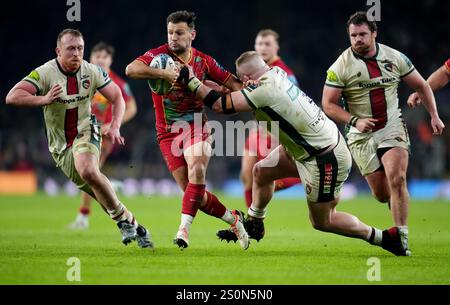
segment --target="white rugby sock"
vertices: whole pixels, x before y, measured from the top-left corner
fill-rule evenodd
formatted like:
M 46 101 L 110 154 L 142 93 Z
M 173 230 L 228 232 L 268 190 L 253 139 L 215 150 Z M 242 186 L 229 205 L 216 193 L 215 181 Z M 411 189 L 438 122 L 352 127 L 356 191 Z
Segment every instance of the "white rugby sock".
M 255 218 L 264 219 L 266 214 L 266 209 L 262 209 L 255 207 L 254 203 L 253 202 L 248 210 L 248 215 Z
M 367 241 L 372 244 L 377 245 L 381 245 L 382 239 L 382 231 L 376 228 L 372 227 L 371 226 L 371 230 L 370 230 L 368 235 L 366 238 Z
M 236 219 L 236 218 L 232 213 L 231 211 L 227 209 L 223 216 L 220 218 L 223 220 L 227 223 L 231 225 L 232 224 L 233 224 Z
M 189 232 L 190 228 L 190 227 L 194 219 L 194 217 L 188 214 L 181 214 L 181 226 L 185 227 Z

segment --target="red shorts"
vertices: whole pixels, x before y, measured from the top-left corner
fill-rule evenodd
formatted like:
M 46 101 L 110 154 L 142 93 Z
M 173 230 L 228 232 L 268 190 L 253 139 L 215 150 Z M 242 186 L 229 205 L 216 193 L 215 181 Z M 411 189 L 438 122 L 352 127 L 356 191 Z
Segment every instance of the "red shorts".
M 210 131 L 203 122 L 202 128 L 194 128 L 194 124 L 193 122 L 189 124 L 190 128 L 186 130 L 182 129 L 177 132 L 167 132 L 158 134 L 157 138 L 162 155 L 165 161 L 170 172 L 172 172 L 177 169 L 183 166 L 187 166 L 187 164 L 183 154 L 183 151 L 192 145 L 201 142 L 207 141 L 210 136 Z
M 110 137 L 103 136 L 102 139 L 101 149 L 101 153 L 100 157 L 102 158 L 102 157 L 106 159 L 112 152 L 114 150 L 115 146 L 112 142 Z
M 279 144 L 277 140 L 271 137 L 271 135 L 265 131 L 261 129 L 255 129 L 250 131 L 249 135 L 245 143 L 245 149 L 249 152 L 251 156 L 256 156 L 260 160 L 261 160 L 268 156 L 272 150 L 274 150 Z

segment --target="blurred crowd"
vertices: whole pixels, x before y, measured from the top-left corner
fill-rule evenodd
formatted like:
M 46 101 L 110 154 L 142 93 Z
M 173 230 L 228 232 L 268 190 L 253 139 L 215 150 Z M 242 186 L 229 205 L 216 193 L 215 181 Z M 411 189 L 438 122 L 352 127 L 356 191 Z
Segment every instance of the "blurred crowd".
M 293 1 L 222 1 L 218 2 L 176 1 L 130 3 L 126 1 L 83 1 L 82 22 L 70 23 L 65 18 L 65 1 L 59 6 L 53 6 L 50 1 L 31 2 L 27 9 L 21 11 L 20 24 L 14 14 L 2 12 L 0 32 L 2 44 L 0 56 L 11 59 L 2 64 L 0 80 L 0 96 L 4 97 L 13 85 L 37 66 L 54 57 L 55 38 L 58 32 L 65 27 L 79 28 L 84 34 L 86 43 L 85 58 L 89 57 L 90 47 L 101 39 L 117 47 L 112 69 L 124 77 L 124 67 L 135 58 L 149 49 L 163 44 L 166 39 L 165 18 L 171 11 L 182 9 L 194 10 L 198 15 L 197 26 L 198 36 L 193 46 L 214 57 L 227 69 L 234 73 L 234 61 L 242 52 L 253 48 L 255 35 L 261 28 L 272 28 L 280 33 L 281 57 L 294 71 L 302 89 L 319 104 L 325 77 L 325 72 L 343 50 L 349 46 L 345 25 L 348 16 L 358 10 L 367 9 L 366 1 L 347 1 L 343 4 L 336 1 L 327 1 L 307 4 Z M 440 66 L 450 55 L 450 24 L 446 15 L 450 9 L 448 1 L 426 0 L 419 3 L 407 1 L 382 2 L 378 41 L 404 52 L 425 78 Z M 150 93 L 145 81 L 128 80 L 138 105 L 138 113 L 132 121 L 123 126 L 122 132 L 126 140 L 126 147 L 116 147 L 103 170 L 115 179 L 150 177 L 154 179 L 166 178 L 170 175 L 161 156 L 156 140 L 154 113 Z M 3 101 L 0 105 L 0 170 L 35 170 L 40 178 L 53 177 L 61 182 L 65 179 L 55 167 L 47 148 L 41 109 L 7 107 Z M 412 145 L 409 172 L 410 178 L 433 179 L 449 178 L 450 170 L 450 100 L 450 88 L 445 88 L 436 94 L 438 109 L 447 129 L 441 138 L 432 135 L 427 114 L 423 108 L 407 109 L 406 100 L 411 90 L 402 84 L 399 91 L 401 107 L 409 130 Z M 227 179 L 237 179 L 240 168 L 240 157 L 213 157 L 208 168 L 207 179 L 219 188 Z M 251 114 L 241 115 L 226 118 L 208 112 L 209 118 L 223 121 L 229 119 L 246 121 L 252 118 Z M 40 16 L 45 32 L 28 33 L 39 29 L 30 28 L 36 15 Z M 361 181 L 361 176 L 355 167 L 350 180 Z

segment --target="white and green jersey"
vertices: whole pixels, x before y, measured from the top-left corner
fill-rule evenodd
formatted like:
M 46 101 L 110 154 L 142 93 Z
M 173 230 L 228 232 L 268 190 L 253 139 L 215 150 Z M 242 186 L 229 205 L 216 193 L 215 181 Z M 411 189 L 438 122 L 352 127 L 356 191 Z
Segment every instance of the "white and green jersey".
M 73 73 L 65 73 L 56 59 L 53 59 L 34 70 L 26 77 L 22 80 L 29 82 L 35 86 L 37 90 L 36 95 L 45 96 L 55 84 L 59 84 L 64 90 L 57 99 L 50 105 L 43 106 L 43 110 L 49 149 L 51 153 L 61 154 L 66 148 L 70 148 L 78 134 L 87 128 L 91 128 L 91 101 L 97 89 L 101 89 L 111 82 L 107 73 L 98 66 L 91 64 L 84 60 L 78 70 Z
M 363 57 L 354 52 L 351 47 L 344 51 L 328 70 L 327 77 L 325 85 L 342 89 L 342 95 L 345 101 L 346 108 L 351 114 L 360 118 L 373 118 L 378 120 L 375 126 L 372 130 L 376 131 L 383 128 L 396 121 L 401 115 L 398 98 L 397 90 L 400 79 L 414 71 L 414 67 L 411 62 L 405 55 L 398 51 L 382 44 L 376 44 L 376 52 L 375 56 L 369 58 Z M 350 133 L 360 133 L 356 128 L 351 127 Z
M 338 143 L 339 132 L 337 127 L 310 98 L 287 78 L 286 72 L 276 66 L 265 73 L 258 79 L 259 83 L 257 86 L 251 86 L 247 87 L 241 91 L 244 95 L 248 103 L 254 110 L 257 121 L 278 122 L 279 126 L 279 141 L 298 162 L 312 156 L 315 156 L 325 151 L 329 147 Z

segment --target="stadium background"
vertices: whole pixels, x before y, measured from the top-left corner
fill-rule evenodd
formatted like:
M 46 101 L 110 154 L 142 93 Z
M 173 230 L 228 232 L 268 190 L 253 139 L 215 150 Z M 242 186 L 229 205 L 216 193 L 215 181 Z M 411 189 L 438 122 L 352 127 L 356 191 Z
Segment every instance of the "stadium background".
M 65 1 L 12 1 L 0 13 L 0 32 L 2 67 L 0 78 L 0 95 L 3 99 L 14 84 L 36 67 L 54 57 L 55 40 L 59 31 L 66 27 L 78 28 L 83 32 L 86 44 L 85 59 L 89 58 L 90 48 L 99 41 L 106 41 L 117 48 L 112 69 L 123 76 L 125 66 L 139 55 L 150 49 L 166 42 L 166 17 L 172 11 L 183 9 L 195 11 L 198 17 L 196 24 L 198 35 L 193 46 L 214 57 L 227 69 L 234 72 L 234 59 L 242 52 L 253 48 L 255 35 L 261 28 L 271 28 L 279 32 L 281 49 L 279 55 L 294 71 L 302 89 L 319 103 L 325 78 L 325 71 L 349 44 L 345 26 L 348 16 L 355 11 L 367 9 L 366 1 L 315 1 L 311 2 L 254 0 L 254 1 L 88 1 L 81 0 L 81 22 L 68 22 L 66 18 L 68 7 Z M 450 43 L 450 25 L 448 21 L 449 1 L 427 0 L 418 2 L 404 1 L 382 1 L 378 40 L 407 54 L 425 78 L 449 57 Z M 169 194 L 177 190 L 163 161 L 155 138 L 154 113 L 148 87 L 145 81 L 128 80 L 137 102 L 138 110 L 136 117 L 121 129 L 127 141 L 124 148 L 115 150 L 104 169 L 108 176 L 125 182 L 125 192 L 132 194 L 140 191 L 142 181 L 146 192 L 160 191 Z M 0 105 L 0 172 L 32 170 L 37 174 L 39 187 L 55 193 L 57 185 L 62 186 L 68 181 L 55 166 L 48 152 L 40 109 L 7 107 L 3 101 Z M 423 108 L 412 110 L 406 109 L 406 99 L 411 90 L 402 84 L 400 90 L 400 104 L 407 122 L 412 144 L 412 153 L 409 170 L 410 187 L 413 197 L 430 196 L 445 196 L 445 179 L 450 176 L 450 132 L 448 127 L 443 137 L 432 137 L 427 114 Z M 214 157 L 210 162 L 207 178 L 213 187 L 240 194 L 237 182 L 240 166 L 240 157 Z M 448 87 L 435 94 L 440 113 L 445 125 L 450 126 L 450 91 Z M 355 167 L 349 180 L 353 185 L 353 190 L 368 191 L 367 186 Z M 252 115 L 237 115 L 232 120 L 250 120 Z M 226 118 L 209 113 L 209 117 L 224 122 Z

